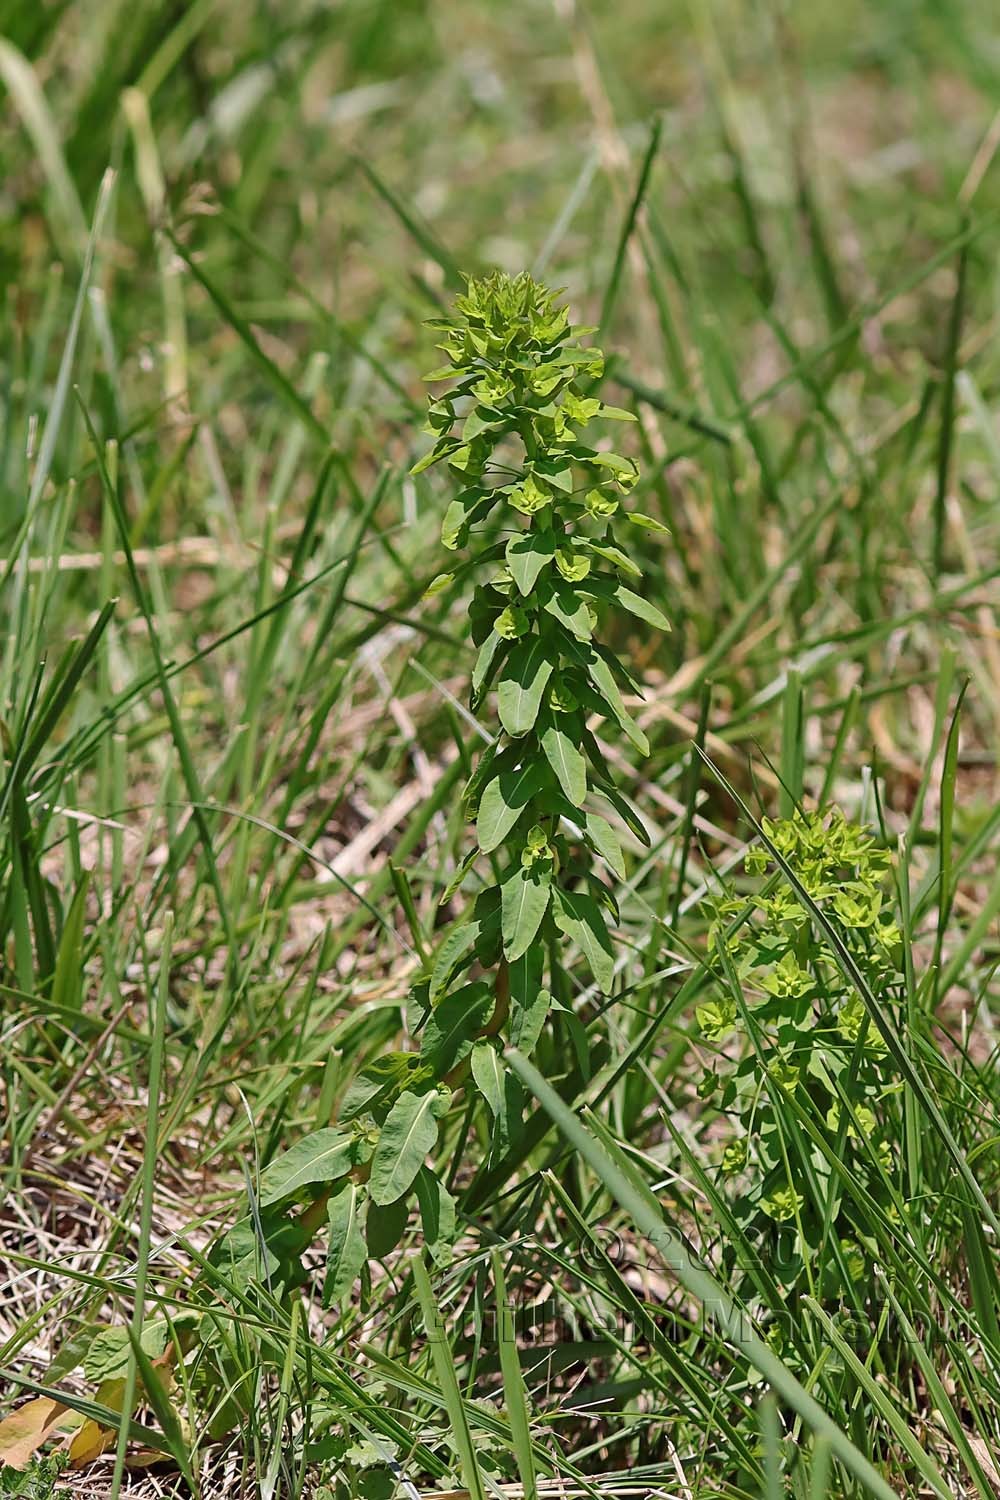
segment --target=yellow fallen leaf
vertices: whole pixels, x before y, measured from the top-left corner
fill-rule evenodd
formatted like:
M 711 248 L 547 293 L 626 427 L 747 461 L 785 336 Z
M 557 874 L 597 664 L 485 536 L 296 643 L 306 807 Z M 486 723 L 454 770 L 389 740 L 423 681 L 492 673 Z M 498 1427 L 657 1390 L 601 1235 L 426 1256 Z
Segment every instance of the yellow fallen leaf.
M 40 1397 L 29 1401 L 11 1413 L 0 1425 L 0 1467 L 22 1469 L 27 1465 L 35 1451 L 51 1437 L 66 1417 L 67 1407 L 48 1397 Z
M 80 1468 L 97 1459 L 117 1440 L 117 1430 L 102 1425 L 88 1417 L 69 1443 L 69 1455 L 72 1468 Z M 121 1411 L 126 1383 L 124 1379 L 113 1379 L 101 1382 L 93 1399 L 114 1411 Z

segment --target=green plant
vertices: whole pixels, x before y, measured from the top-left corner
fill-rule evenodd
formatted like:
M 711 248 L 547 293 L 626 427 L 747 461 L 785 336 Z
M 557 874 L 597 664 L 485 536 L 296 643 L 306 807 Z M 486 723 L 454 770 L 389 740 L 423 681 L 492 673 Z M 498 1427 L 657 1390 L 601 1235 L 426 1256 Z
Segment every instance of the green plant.
M 476 841 L 445 886 L 439 905 L 448 907 L 467 883 L 480 886 L 444 931 L 408 999 L 419 1050 L 388 1053 L 360 1072 L 343 1099 L 340 1124 L 307 1135 L 269 1165 L 262 1179 L 259 1205 L 272 1275 L 300 1280 L 300 1254 L 322 1222 L 329 1240 L 325 1300 L 343 1299 L 370 1256 L 383 1257 L 404 1232 L 411 1191 L 419 1204 L 424 1240 L 434 1256 L 447 1259 L 455 1229 L 455 1203 L 446 1185 L 426 1163 L 457 1090 L 472 1091 L 488 1108 L 496 1150 L 506 1150 L 520 1130 L 524 1099 L 501 1059 L 505 1039 L 530 1053 L 553 1006 L 565 1003 L 574 953 L 600 992 L 612 992 L 616 956 L 607 921 L 619 918 L 612 879 L 626 875 L 613 815 L 644 840 L 644 827 L 616 784 L 593 729 L 592 715 L 611 719 L 642 754 L 649 748 L 622 696 L 639 685 L 596 636 L 603 612 L 620 607 L 662 630 L 667 619 L 635 590 L 642 572 L 614 537 L 616 522 L 661 531 L 656 521 L 621 507 L 639 474 L 634 460 L 584 441 L 580 430 L 596 419 L 631 420 L 590 393 L 604 370 L 601 351 L 583 346 L 557 296 L 527 276 L 495 275 L 468 284 L 452 318 L 433 321 L 449 363 L 426 378 L 456 383 L 430 404 L 428 428 L 437 441 L 414 473 L 443 460 L 463 486 L 443 516 L 442 539 L 448 550 L 473 549 L 466 571 L 490 570 L 474 589 L 468 615 L 479 654 L 472 674 L 471 708 L 480 711 L 494 690 L 499 729 L 479 758 L 464 790 L 464 808 Z M 219 1247 L 218 1262 L 241 1274 L 256 1263 L 257 1227 L 249 1217 Z M 432 595 L 454 582 L 448 573 L 430 585 Z
M 24 1469 L 0 1467 L 0 1495 L 11 1500 L 53 1500 L 61 1492 L 57 1488 L 61 1474 L 66 1465 L 65 1455 L 57 1453 L 44 1457 L 33 1457 Z
M 875 1247 L 872 1217 L 895 1217 L 904 1130 L 901 1080 L 857 988 L 844 971 L 843 958 L 814 920 L 813 909 L 824 913 L 871 991 L 901 1031 L 905 992 L 900 933 L 885 890 L 890 858 L 874 837 L 838 812 L 801 814 L 761 824 L 768 843 L 753 844 L 745 859 L 747 875 L 763 876 L 779 856 L 799 888 L 773 870 L 764 887 L 720 902 L 710 934 L 710 951 L 719 983 L 718 997 L 697 1007 L 697 1019 L 705 1042 L 724 1045 L 719 1064 L 705 1075 L 702 1090 L 729 1120 L 733 1131 L 722 1151 L 720 1172 L 731 1185 L 732 1210 L 741 1233 L 724 1251 L 735 1285 L 746 1283 L 747 1253 L 767 1264 L 790 1297 L 802 1289 L 856 1306 Z M 735 1037 L 743 1039 L 738 1057 L 731 1058 Z M 852 1178 L 854 1191 L 844 1192 L 844 1173 Z

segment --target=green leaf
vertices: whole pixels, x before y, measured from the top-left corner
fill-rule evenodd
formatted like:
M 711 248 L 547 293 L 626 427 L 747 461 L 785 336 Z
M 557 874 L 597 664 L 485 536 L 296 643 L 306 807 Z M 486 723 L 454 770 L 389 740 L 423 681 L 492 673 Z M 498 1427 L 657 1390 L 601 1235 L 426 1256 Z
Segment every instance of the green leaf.
M 551 723 L 544 729 L 541 739 L 543 751 L 567 798 L 575 806 L 580 806 L 584 801 L 587 787 L 585 759 L 577 745 L 557 723 Z
M 598 543 L 589 541 L 585 544 L 594 552 L 610 563 L 620 571 L 636 578 L 642 578 L 642 570 L 618 548 L 608 543 Z
M 441 528 L 441 542 L 449 550 L 456 550 L 462 543 L 473 521 L 485 515 L 496 501 L 491 492 L 472 485 L 450 502 L 445 511 Z
M 415 1189 L 420 1211 L 425 1246 L 436 1264 L 445 1265 L 452 1259 L 456 1234 L 456 1207 L 454 1199 L 441 1180 L 424 1165 L 415 1178 Z
M 427 453 L 422 456 L 411 468 L 409 473 L 414 476 L 418 475 L 440 461 L 445 455 L 459 447 L 458 441 L 449 437 L 447 440 L 438 443 Z
M 599 414 L 602 418 L 613 420 L 617 420 L 633 422 L 637 421 L 635 414 L 628 410 L 608 405 L 601 403 Z
M 373 1202 L 381 1206 L 392 1204 L 408 1190 L 426 1157 L 437 1141 L 439 1120 L 448 1109 L 449 1097 L 437 1088 L 421 1094 L 405 1090 L 396 1101 L 383 1126 L 372 1161 L 369 1188 Z
M 552 1003 L 551 993 L 547 989 L 538 988 L 530 999 L 516 1005 L 512 1003 L 510 1030 L 511 1043 L 527 1054 L 533 1051 L 540 1037 Z
M 328 1206 L 328 1227 L 329 1235 L 326 1270 L 323 1292 L 323 1306 L 329 1306 L 340 1302 L 349 1296 L 355 1281 L 368 1257 L 368 1248 L 365 1235 L 365 1223 L 368 1204 L 368 1195 L 358 1183 L 348 1180 L 331 1196 Z
M 487 780 L 501 771 L 516 765 L 519 753 L 518 747 L 510 746 L 502 750 L 499 737 L 484 748 L 463 790 L 462 799 L 467 808 L 476 809 L 481 791 Z M 466 817 L 472 817 L 476 814 L 468 811 Z
M 639 476 L 638 468 L 634 461 L 617 454 L 608 452 L 600 452 L 593 454 L 589 461 L 598 466 L 606 468 L 612 472 L 620 486 L 624 489 L 630 488 L 636 481 Z
M 615 590 L 615 597 L 624 608 L 642 620 L 660 630 L 669 632 L 672 628 L 669 620 L 659 609 L 623 585 L 619 585 Z
M 611 993 L 614 975 L 614 952 L 601 909 L 592 896 L 583 892 L 570 892 L 557 889 L 554 896 L 553 913 L 557 925 L 564 934 L 574 941 L 584 954 L 595 980 L 602 992 Z
M 430 1015 L 423 1033 L 421 1055 L 433 1071 L 435 1077 L 441 1078 L 467 1056 L 475 1039 L 481 1032 L 495 1004 L 493 986 L 484 979 L 463 987 L 442 999 Z
M 630 523 L 643 529 L 669 535 L 669 528 L 659 521 L 641 513 L 625 511 L 625 517 Z
M 505 663 L 498 690 L 498 711 L 504 728 L 514 739 L 532 730 L 540 709 L 542 695 L 553 669 L 551 661 L 547 658 L 544 645 L 537 635 L 514 645 Z
M 426 588 L 423 593 L 422 598 L 426 600 L 432 598 L 446 590 L 454 582 L 454 573 L 447 572 L 436 576 Z
M 555 555 L 555 539 L 551 532 L 531 530 L 508 541 L 505 555 L 508 568 L 521 594 L 525 596 L 531 592 L 539 575 Z
M 369 1256 L 377 1260 L 384 1260 L 398 1245 L 406 1229 L 409 1213 L 408 1199 L 404 1196 L 387 1205 L 370 1204 L 366 1218 L 365 1231 Z
M 502 935 L 505 954 L 510 963 L 521 957 L 533 943 L 548 906 L 551 892 L 551 866 L 535 866 L 529 870 L 518 863 L 506 876 L 501 886 L 502 918 Z
M 495 424 L 496 418 L 484 416 L 483 409 L 474 406 L 466 418 L 462 430 L 462 438 L 464 443 L 468 443 L 482 432 L 491 428 Z
M 601 816 L 592 812 L 588 812 L 585 819 L 585 832 L 598 853 L 602 855 L 616 875 L 622 880 L 626 879 L 627 872 L 619 841 L 611 825 Z
M 541 950 L 536 945 L 508 966 L 510 1009 L 509 1031 L 512 1043 L 529 1054 L 535 1047 L 551 1005 L 551 995 L 542 986 L 543 962 Z
M 593 632 L 593 620 L 585 599 L 570 588 L 562 587 L 555 589 L 544 605 L 545 610 L 578 640 L 586 642 L 591 639 Z
M 84 972 L 84 928 L 88 887 L 87 879 L 82 879 L 77 889 L 66 915 L 60 939 L 51 992 L 53 1008 L 57 1010 L 79 1010 L 82 995 Z
M 421 1061 L 416 1053 L 399 1051 L 381 1055 L 361 1071 L 348 1087 L 341 1105 L 340 1115 L 343 1120 L 350 1120 L 365 1111 L 369 1111 L 390 1093 L 402 1087 L 404 1083 L 413 1084 L 421 1068 Z
M 478 1043 L 473 1051 L 471 1064 L 473 1076 L 494 1118 L 494 1149 L 498 1155 L 507 1151 L 522 1122 L 523 1097 L 519 1082 L 504 1065 L 500 1054 L 495 1044 L 485 1039 Z
M 438 901 L 438 907 L 445 907 L 455 895 L 479 854 L 478 848 L 471 848 L 455 871 Z
M 613 786 L 603 784 L 596 789 L 613 806 L 629 829 L 646 848 L 651 847 L 651 839 L 643 823 L 625 796 Z
M 209 1260 L 225 1279 L 238 1288 L 278 1280 L 285 1284 L 297 1284 L 303 1278 L 299 1258 L 311 1239 L 310 1231 L 287 1218 L 283 1212 L 261 1212 L 260 1222 L 263 1238 L 262 1243 L 255 1219 L 248 1215 L 237 1222 L 210 1251 Z
M 496 658 L 508 649 L 508 644 L 502 636 L 492 631 L 480 648 L 471 679 L 472 697 L 474 705 L 478 701 L 488 685 L 493 670 L 499 663 Z
M 123 1325 L 106 1328 L 95 1336 L 84 1359 L 84 1371 L 88 1381 L 96 1385 L 105 1380 L 124 1378 L 127 1373 L 131 1352 L 128 1327 Z M 154 1359 L 159 1358 L 165 1351 L 170 1340 L 170 1329 L 166 1319 L 144 1321 L 141 1334 L 141 1345 L 147 1355 Z
M 476 1042 L 471 1055 L 471 1067 L 472 1075 L 479 1090 L 494 1116 L 498 1115 L 502 1109 L 504 1072 L 496 1045 L 488 1039 L 484 1038 Z
M 507 606 L 494 621 L 493 628 L 496 634 L 507 640 L 512 640 L 527 634 L 530 628 L 530 619 L 526 612 L 516 607 Z
M 587 665 L 588 672 L 595 687 L 612 712 L 613 716 L 641 754 L 649 755 L 648 740 L 626 709 L 610 668 L 602 657 L 594 653 Z
M 332 1127 L 318 1130 L 303 1138 L 269 1164 L 262 1174 L 259 1201 L 262 1208 L 299 1193 L 304 1187 L 333 1182 L 346 1174 L 354 1163 L 355 1139 L 351 1134 Z
M 551 460 L 543 459 L 537 460 L 535 466 L 537 472 L 544 476 L 547 484 L 558 489 L 567 495 L 572 493 L 573 485 L 573 475 L 571 467 L 560 457 Z
M 446 989 L 457 964 L 471 950 L 479 932 L 479 924 L 475 922 L 457 924 L 450 929 L 436 952 L 430 980 L 429 995 L 430 1001 L 433 1006 Z
M 477 838 L 482 852 L 490 852 L 501 845 L 528 805 L 540 790 L 544 780 L 543 768 L 536 762 L 531 762 L 514 770 L 502 772 L 487 785 L 481 796 L 476 826 Z

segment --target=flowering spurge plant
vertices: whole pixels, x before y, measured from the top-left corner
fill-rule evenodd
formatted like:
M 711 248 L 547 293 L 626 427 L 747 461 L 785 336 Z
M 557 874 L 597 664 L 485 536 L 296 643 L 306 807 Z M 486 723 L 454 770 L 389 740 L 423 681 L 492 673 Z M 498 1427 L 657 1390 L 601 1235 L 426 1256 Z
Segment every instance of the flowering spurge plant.
M 501 1060 L 506 1041 L 530 1053 L 573 963 L 581 980 L 607 995 L 616 971 L 610 928 L 619 920 L 613 882 L 626 873 L 613 818 L 648 843 L 641 820 L 615 783 L 592 727 L 599 718 L 618 726 L 641 754 L 649 749 L 622 696 L 639 688 L 621 662 L 596 638 L 603 613 L 619 608 L 662 630 L 668 620 L 637 591 L 642 577 L 616 528 L 665 529 L 623 505 L 639 474 L 633 460 L 584 440 L 583 430 L 597 419 L 631 420 L 630 413 L 606 406 L 591 391 L 604 369 L 600 351 L 582 346 L 564 305 L 529 277 L 497 275 L 469 283 L 452 318 L 436 321 L 447 363 L 426 378 L 452 385 L 430 404 L 429 428 L 436 441 L 416 471 L 444 462 L 460 486 L 443 519 L 443 546 L 470 551 L 467 570 L 482 571 L 468 609 L 477 651 L 470 689 L 473 712 L 494 701 L 498 720 L 465 788 L 464 806 L 476 840 L 440 900 L 450 906 L 466 883 L 479 887 L 443 933 L 432 959 L 413 987 L 408 1010 L 417 1048 L 381 1056 L 352 1082 L 340 1106 L 340 1123 L 302 1138 L 264 1171 L 255 1207 L 215 1251 L 218 1266 L 239 1281 L 265 1278 L 287 1286 L 304 1279 L 300 1254 L 322 1227 L 328 1236 L 327 1301 L 344 1298 L 371 1258 L 381 1258 L 400 1240 L 414 1198 L 431 1255 L 446 1259 L 454 1236 L 456 1204 L 427 1163 L 457 1091 L 473 1092 L 489 1115 L 495 1155 L 507 1152 L 522 1125 L 521 1089 Z M 434 592 L 453 586 L 448 573 L 431 585 Z
M 796 884 L 776 872 L 756 891 L 718 903 L 710 933 L 710 957 L 718 982 L 717 997 L 696 1009 L 701 1038 L 715 1056 L 700 1090 L 730 1123 L 719 1166 L 736 1231 L 725 1253 L 753 1279 L 763 1266 L 787 1295 L 803 1289 L 833 1297 L 847 1295 L 854 1305 L 873 1247 L 865 1206 L 894 1218 L 902 1127 L 901 1083 L 883 1040 L 834 947 L 814 916 L 820 910 L 882 1007 L 897 1015 L 904 999 L 900 932 L 887 901 L 886 878 L 891 858 L 864 829 L 835 812 L 811 813 L 761 824 L 768 843 L 751 846 L 745 861 L 748 876 L 766 876 L 779 855 Z M 846 1173 L 853 1191 L 843 1190 Z

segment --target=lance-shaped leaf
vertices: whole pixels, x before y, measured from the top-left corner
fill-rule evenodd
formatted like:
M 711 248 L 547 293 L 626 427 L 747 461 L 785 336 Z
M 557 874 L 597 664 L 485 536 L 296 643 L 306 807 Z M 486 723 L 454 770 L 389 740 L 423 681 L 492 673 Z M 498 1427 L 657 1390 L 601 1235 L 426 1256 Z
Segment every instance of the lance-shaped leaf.
M 384 1260 L 398 1245 L 405 1231 L 409 1215 L 409 1205 L 404 1195 L 391 1204 L 381 1205 L 370 1203 L 366 1219 L 365 1232 L 369 1256 L 376 1260 Z
M 504 664 L 498 688 L 498 711 L 504 728 L 514 739 L 532 730 L 540 709 L 543 692 L 554 668 L 540 637 L 533 636 L 515 644 Z
M 348 1296 L 368 1256 L 365 1228 L 368 1203 L 368 1196 L 363 1187 L 351 1180 L 346 1180 L 331 1196 L 328 1206 L 328 1250 L 323 1295 L 323 1306 L 340 1302 Z
M 259 1230 L 256 1218 L 248 1215 L 237 1222 L 210 1251 L 209 1260 L 226 1280 L 239 1288 L 270 1282 L 273 1290 L 276 1284 L 291 1285 L 303 1280 L 299 1257 L 311 1238 L 309 1230 L 285 1216 L 282 1211 L 261 1211 Z
M 614 976 L 614 952 L 601 909 L 592 896 L 584 892 L 570 892 L 556 889 L 553 905 L 553 914 L 557 925 L 583 952 L 596 982 L 604 993 L 610 993 Z
M 603 658 L 595 653 L 588 663 L 588 672 L 595 687 L 603 700 L 611 710 L 613 716 L 641 754 L 649 755 L 648 740 L 626 709 L 620 693 L 609 666 Z
M 615 591 L 615 598 L 624 608 L 643 621 L 664 632 L 669 632 L 672 628 L 670 622 L 664 614 L 652 604 L 623 585 L 619 585 Z
M 259 1203 L 263 1208 L 297 1194 L 304 1188 L 317 1183 L 323 1184 L 335 1181 L 346 1173 L 354 1163 L 354 1136 L 335 1128 L 323 1128 L 306 1136 L 269 1164 L 261 1176 Z
M 496 1115 L 502 1107 L 503 1079 L 503 1067 L 498 1049 L 491 1040 L 484 1038 L 476 1042 L 471 1055 L 471 1069 L 473 1078 L 480 1093 L 485 1100 L 491 1112 Z
M 510 649 L 509 642 L 502 636 L 492 631 L 480 648 L 471 678 L 471 700 L 474 707 L 480 702 L 495 674 L 504 660 L 504 656 Z
M 487 513 L 496 498 L 490 491 L 472 487 L 461 494 L 448 504 L 442 523 L 441 539 L 444 546 L 450 550 L 456 550 L 468 536 L 468 527 Z M 435 448 L 428 457 L 430 463 L 437 462 L 442 455 Z M 425 462 L 424 467 L 430 466 Z
M 542 987 L 543 955 L 536 944 L 508 966 L 509 1002 L 510 1010 L 509 1033 L 512 1042 L 525 1054 L 530 1054 L 538 1040 L 551 1004 L 551 995 Z
M 669 528 L 659 521 L 641 513 L 626 511 L 624 513 L 627 520 L 640 528 L 669 535 Z
M 420 1211 L 424 1242 L 435 1264 L 446 1265 L 452 1258 L 456 1234 L 456 1206 L 453 1197 L 437 1176 L 425 1166 L 420 1169 L 415 1180 L 415 1190 Z
M 420 458 L 410 469 L 411 475 L 417 475 L 434 465 L 447 455 L 456 451 L 460 446 L 457 439 L 449 437 L 439 442 L 427 453 Z
M 467 853 L 453 874 L 438 901 L 438 907 L 444 907 L 449 903 L 460 887 L 479 854 L 478 848 L 473 847 Z
M 421 1094 L 405 1091 L 397 1099 L 384 1123 L 372 1161 L 369 1189 L 373 1202 L 381 1207 L 393 1204 L 409 1189 L 426 1156 L 437 1142 L 438 1122 L 448 1108 L 448 1095 L 436 1088 Z
M 601 816 L 592 812 L 588 812 L 585 819 L 585 832 L 590 843 L 605 860 L 618 877 L 624 881 L 627 872 L 619 841 L 611 825 Z
M 614 453 L 606 452 L 594 453 L 590 461 L 595 465 L 606 468 L 612 472 L 616 480 L 623 489 L 628 489 L 632 487 L 639 477 L 638 467 L 633 460 Z
M 551 892 L 551 864 L 528 867 L 517 865 L 506 876 L 501 887 L 503 948 L 508 961 L 512 962 L 522 956 L 534 941 L 548 906 Z
M 541 738 L 542 748 L 548 762 L 558 779 L 561 787 L 569 801 L 575 806 L 580 806 L 585 799 L 587 786 L 585 759 L 578 746 L 559 721 L 555 720 L 544 729 Z
M 506 548 L 506 561 L 512 577 L 522 596 L 530 594 L 541 572 L 551 561 L 555 554 L 555 537 L 550 531 L 531 529 L 510 540 Z
M 545 779 L 543 769 L 537 762 L 532 761 L 518 768 L 502 772 L 487 784 L 481 795 L 476 827 L 477 837 L 482 852 L 489 852 L 501 845 L 524 811 L 542 788 Z
M 502 770 L 513 768 L 517 763 L 519 751 L 517 746 L 502 747 L 499 739 L 492 742 L 484 748 L 463 790 L 462 797 L 468 819 L 474 817 L 480 795 L 486 782 Z
M 523 1096 L 518 1080 L 505 1066 L 496 1045 L 487 1039 L 477 1042 L 472 1054 L 471 1066 L 474 1079 L 494 1118 L 494 1146 L 501 1155 L 508 1149 L 521 1123 Z
M 549 990 L 539 987 L 530 999 L 517 1006 L 512 1006 L 510 1033 L 511 1044 L 526 1054 L 534 1050 L 542 1033 L 552 1005 L 552 996 Z
M 637 565 L 618 548 L 608 543 L 599 543 L 588 540 L 585 544 L 595 553 L 621 571 L 632 577 L 639 578 L 643 577 L 641 568 Z
M 651 847 L 651 839 L 645 827 L 626 797 L 616 788 L 609 783 L 600 785 L 597 790 L 615 809 L 630 830 L 645 847 Z
M 470 962 L 474 944 L 479 934 L 480 925 L 477 921 L 455 925 L 450 928 L 435 955 L 430 981 L 429 997 L 432 1006 L 445 991 L 460 961 L 468 955 Z

